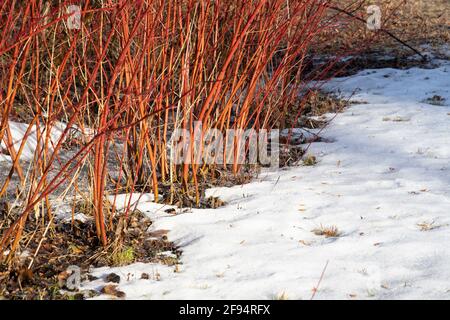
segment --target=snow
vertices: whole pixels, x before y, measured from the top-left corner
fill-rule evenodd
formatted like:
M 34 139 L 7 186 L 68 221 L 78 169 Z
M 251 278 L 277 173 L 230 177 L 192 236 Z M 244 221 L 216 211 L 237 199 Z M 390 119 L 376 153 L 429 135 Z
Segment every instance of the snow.
M 13 145 L 17 153 L 20 148 L 21 144 L 26 135 L 29 124 L 9 121 L 9 127 L 11 131 Z M 34 156 L 38 143 L 36 131 L 36 126 L 33 126 L 26 138 L 26 141 L 20 159 L 23 160 L 31 160 Z M 63 123 L 59 122 L 52 128 L 50 136 L 50 140 L 52 144 L 56 144 L 60 138 L 61 135 L 65 127 Z M 3 152 L 0 152 L 0 162 L 3 161 L 11 162 L 11 157 L 7 154 Z M 6 150 L 6 145 L 3 140 L 0 143 L 0 150 Z M 44 126 L 40 125 L 41 135 L 45 137 L 45 131 L 42 131 Z M 52 145 L 49 146 L 52 148 Z
M 152 194 L 147 194 L 134 193 L 130 194 L 121 194 L 114 196 L 109 196 L 108 198 L 109 202 L 113 203 L 116 209 L 118 210 L 122 210 L 129 206 L 132 209 L 136 207 L 139 203 L 146 202 L 153 202 L 154 200 L 154 195 Z
M 434 69 L 418 69 L 400 70 L 390 69 L 366 70 L 352 77 L 335 79 L 327 85 L 327 89 L 341 92 L 358 102 L 339 114 L 321 134 L 327 142 L 313 143 L 308 151 L 318 158 L 317 166 L 302 166 L 263 172 L 251 184 L 208 190 L 208 195 L 218 196 L 229 204 L 217 209 L 196 209 L 176 215 L 164 213 L 163 206 L 151 202 L 151 197 L 142 199 L 137 206 L 154 220 L 151 230 L 167 229 L 169 239 L 177 244 L 183 252 L 178 268 L 154 264 L 135 264 L 128 267 L 95 269 L 92 274 L 100 277 L 114 271 L 123 278 L 118 288 L 130 299 L 277 299 L 281 297 L 292 299 L 310 299 L 323 273 L 323 277 L 314 299 L 450 299 L 450 143 L 450 64 L 446 62 Z M 338 227 L 340 236 L 328 238 L 314 234 L 312 229 Z M 441 105 L 433 105 L 425 102 L 436 94 L 445 99 Z M 100 288 L 103 279 L 83 284 L 84 288 Z M 150 279 L 139 279 L 142 272 L 150 274 Z

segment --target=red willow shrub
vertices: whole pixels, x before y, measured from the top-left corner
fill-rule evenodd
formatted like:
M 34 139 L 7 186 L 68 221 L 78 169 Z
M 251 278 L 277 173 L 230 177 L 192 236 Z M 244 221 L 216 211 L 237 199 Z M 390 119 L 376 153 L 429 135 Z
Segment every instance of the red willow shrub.
M 69 192 L 82 193 L 77 179 L 86 171 L 90 182 L 90 198 L 98 236 L 103 245 L 107 245 L 113 211 L 105 209 L 105 195 L 146 189 L 154 194 L 157 202 L 161 186 L 180 185 L 199 201 L 199 174 L 204 175 L 214 170 L 214 166 L 187 164 L 178 166 L 171 163 L 168 152 L 170 133 L 179 127 L 193 133 L 195 121 L 202 121 L 202 129 L 272 129 L 294 106 L 297 112 L 290 117 L 300 117 L 312 80 L 324 79 L 332 64 L 323 65 L 309 78 L 306 71 L 311 67 L 310 47 L 324 33 L 338 29 L 347 17 L 328 12 L 330 1 L 312 0 L 172 0 L 86 0 L 81 2 L 81 23 L 79 29 L 72 29 L 69 24 L 74 15 L 66 12 L 72 1 L 3 0 L 0 6 L 0 85 L 1 125 L 0 138 L 7 147 L 12 163 L 8 178 L 2 182 L 1 197 L 5 196 L 14 173 L 20 178 L 22 211 L 13 223 L 1 232 L 0 253 L 9 248 L 13 252 L 19 245 L 24 226 L 31 213 L 42 219 L 43 226 L 53 220 L 52 198 L 66 197 Z M 19 116 L 27 113 L 30 125 L 19 147 L 13 141 L 8 121 Z M 38 142 L 26 176 L 19 160 L 27 140 L 31 135 Z M 62 127 L 58 140 L 52 139 L 52 132 Z M 65 158 L 68 144 L 76 152 Z M 237 174 L 241 166 L 233 165 L 232 170 Z

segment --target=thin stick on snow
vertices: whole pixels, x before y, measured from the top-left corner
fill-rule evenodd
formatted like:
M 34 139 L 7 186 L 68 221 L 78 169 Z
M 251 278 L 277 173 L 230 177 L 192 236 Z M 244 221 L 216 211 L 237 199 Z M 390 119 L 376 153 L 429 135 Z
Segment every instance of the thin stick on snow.
M 313 300 L 316 294 L 319 289 L 319 287 L 326 271 L 329 261 L 327 261 L 320 277 L 316 287 L 314 288 L 313 289 L 313 293 L 310 299 L 311 300 Z

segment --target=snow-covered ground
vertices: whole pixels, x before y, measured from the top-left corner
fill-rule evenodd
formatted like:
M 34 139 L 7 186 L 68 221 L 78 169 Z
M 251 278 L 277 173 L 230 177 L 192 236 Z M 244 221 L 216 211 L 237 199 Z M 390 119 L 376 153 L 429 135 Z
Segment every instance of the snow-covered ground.
M 37 135 L 36 130 L 36 125 L 33 126 L 27 134 L 27 131 L 30 124 L 11 121 L 9 121 L 9 127 L 11 134 L 12 138 L 12 142 L 16 152 L 19 150 L 22 143 L 24 139 L 26 139 L 22 153 L 20 159 L 25 161 L 33 159 L 38 143 Z M 59 122 L 58 121 L 52 129 L 50 136 L 50 148 L 58 142 L 65 127 L 63 123 Z M 6 145 L 4 141 L 0 141 L 0 150 L 3 150 L 0 153 L 0 162 L 4 161 L 11 162 L 11 156 L 6 152 Z M 44 136 L 43 142 L 45 139 L 46 134 L 43 126 L 41 125 L 40 129 L 40 133 L 43 138 Z
M 310 299 L 323 274 L 315 299 L 446 299 L 450 298 L 450 64 L 444 61 L 439 68 L 399 70 L 392 69 L 366 70 L 353 77 L 336 79 L 326 86 L 350 94 L 358 89 L 352 99 L 360 101 L 337 116 L 321 135 L 333 142 L 314 143 L 308 151 L 318 158 L 318 165 L 311 167 L 301 166 L 263 173 L 250 184 L 209 190 L 209 195 L 218 196 L 229 204 L 223 208 L 196 210 L 175 215 L 164 213 L 167 208 L 144 199 L 137 207 L 155 220 L 151 230 L 169 230 L 168 237 L 182 248 L 181 264 L 178 268 L 152 264 L 136 264 L 126 267 L 97 269 L 92 273 L 98 277 L 115 271 L 122 278 L 119 287 L 130 299 Z M 311 230 L 336 226 L 341 235 L 328 238 L 316 234 Z M 100 279 L 84 284 L 84 288 L 99 288 L 104 282 Z M 140 279 L 141 273 L 149 273 L 150 279 Z

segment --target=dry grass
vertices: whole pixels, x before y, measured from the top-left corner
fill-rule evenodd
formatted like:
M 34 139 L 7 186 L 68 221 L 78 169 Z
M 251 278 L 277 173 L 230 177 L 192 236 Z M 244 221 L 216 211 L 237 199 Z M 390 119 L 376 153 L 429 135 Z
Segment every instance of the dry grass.
M 419 46 L 425 44 L 429 44 L 436 47 L 450 42 L 450 7 L 447 0 L 380 0 L 376 1 L 366 0 L 363 2 L 359 2 L 351 0 L 343 0 L 335 4 L 341 8 L 344 8 L 358 16 L 364 19 L 367 17 L 366 8 L 370 5 L 375 4 L 380 6 L 382 15 L 382 27 L 396 35 L 402 40 L 414 46 Z M 353 27 L 339 33 L 334 39 L 329 39 L 333 42 L 327 44 L 326 46 L 331 52 L 337 47 L 345 45 L 349 41 L 362 41 L 374 38 L 374 33 L 362 27 L 360 21 L 353 21 Z M 410 51 L 385 34 L 379 34 L 377 39 L 369 49 L 382 52 L 393 52 L 398 55 L 403 53 L 410 55 Z
M 306 166 L 313 166 L 317 164 L 317 160 L 315 156 L 310 154 L 309 154 L 305 156 L 303 160 L 303 165 Z
M 320 227 L 312 230 L 313 233 L 318 236 L 324 236 L 327 238 L 333 238 L 338 237 L 342 234 L 341 233 L 336 226 L 323 226 L 321 225 Z
M 419 230 L 423 232 L 430 231 L 437 229 L 443 226 L 435 223 L 435 221 L 424 221 L 422 222 L 417 224 L 417 225 L 419 228 Z
M 407 0 L 404 5 L 400 6 L 395 16 L 391 23 L 393 29 L 401 35 L 406 40 L 415 45 L 420 45 L 426 43 L 433 45 L 441 45 L 450 42 L 450 7 L 447 0 Z
M 280 293 L 275 295 L 273 299 L 276 300 L 289 300 L 289 296 L 287 295 L 285 291 L 284 291 Z

